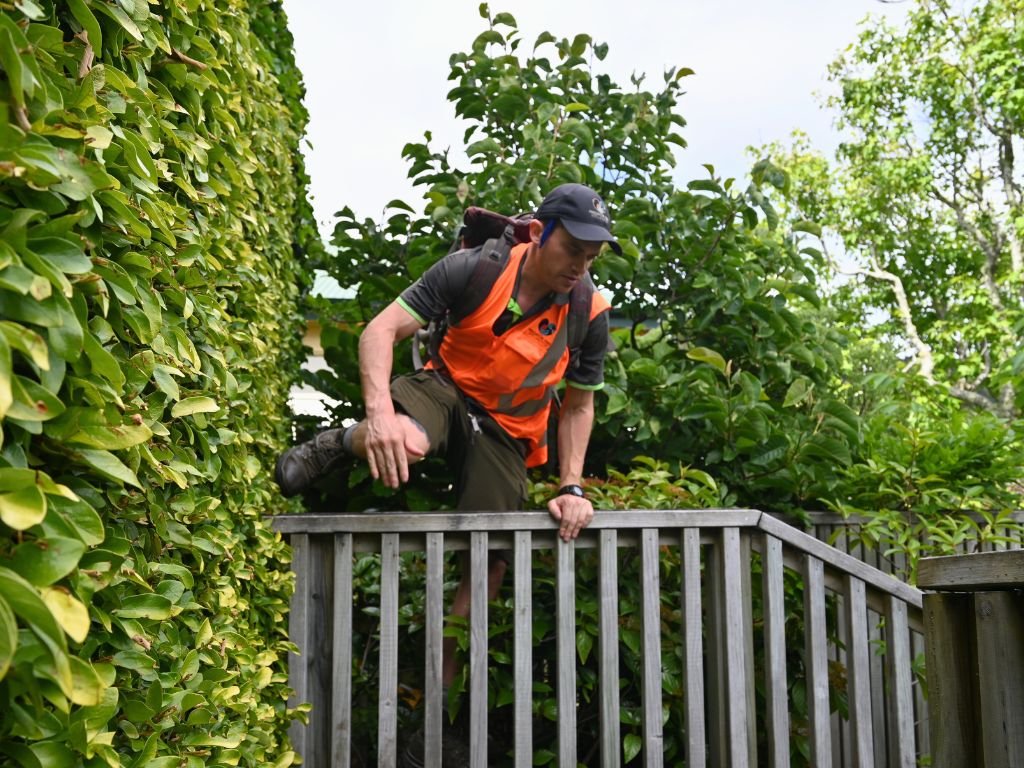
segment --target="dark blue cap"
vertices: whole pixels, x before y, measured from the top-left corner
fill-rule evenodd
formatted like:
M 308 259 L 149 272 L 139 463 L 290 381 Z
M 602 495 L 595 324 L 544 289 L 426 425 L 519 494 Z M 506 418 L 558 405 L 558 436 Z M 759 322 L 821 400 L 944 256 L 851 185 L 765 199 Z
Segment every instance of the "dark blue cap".
M 571 236 L 581 241 L 598 242 L 607 242 L 615 253 L 621 254 L 621 248 L 611 233 L 611 220 L 606 206 L 600 196 L 593 190 L 585 185 L 574 183 L 567 183 L 554 188 L 544 199 L 535 214 L 536 218 L 546 221 L 553 219 L 558 219 Z

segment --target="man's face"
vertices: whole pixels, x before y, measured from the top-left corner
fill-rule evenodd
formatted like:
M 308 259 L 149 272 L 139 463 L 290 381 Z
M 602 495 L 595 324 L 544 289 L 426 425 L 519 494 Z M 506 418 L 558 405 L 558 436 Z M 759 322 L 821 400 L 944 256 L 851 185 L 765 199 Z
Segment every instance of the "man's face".
M 531 224 L 531 237 L 538 246 L 538 275 L 555 293 L 568 293 L 586 273 L 603 246 L 602 242 L 584 241 L 573 238 L 563 226 L 557 225 L 542 247 L 539 243 L 544 224 L 534 220 Z

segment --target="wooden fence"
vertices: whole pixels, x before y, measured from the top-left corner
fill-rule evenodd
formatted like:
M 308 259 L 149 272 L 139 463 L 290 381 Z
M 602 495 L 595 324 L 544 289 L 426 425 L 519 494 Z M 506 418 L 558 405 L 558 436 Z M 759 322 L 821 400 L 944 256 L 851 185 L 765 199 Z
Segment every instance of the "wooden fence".
M 638 548 L 643 577 L 642 626 L 643 766 L 662 766 L 662 593 L 658 560 L 664 547 L 678 550 L 682 582 L 671 586 L 681 597 L 685 722 L 683 738 L 686 766 L 790 766 L 792 733 L 806 737 L 812 766 L 914 766 L 926 748 L 924 703 L 912 674 L 912 653 L 921 646 L 921 592 L 767 514 L 750 510 L 601 512 L 573 545 L 561 542 L 546 511 L 509 514 L 446 514 L 306 515 L 275 518 L 274 527 L 290 538 L 297 581 L 289 633 L 303 655 L 290 659 L 290 683 L 296 692 L 294 702 L 312 703 L 309 726 L 294 725 L 293 742 L 308 766 L 349 767 L 352 738 L 352 563 L 356 552 L 380 552 L 379 696 L 377 724 L 378 766 L 395 766 L 398 746 L 399 555 L 406 551 L 426 552 L 424 695 L 427 765 L 440 765 L 443 563 L 446 551 L 469 550 L 473 584 L 486 584 L 487 550 L 511 550 L 514 562 L 514 747 L 510 765 L 534 765 L 531 550 L 554 550 L 557 564 L 557 764 L 577 765 L 576 550 L 599 549 L 599 614 L 600 766 L 619 766 L 622 760 L 619 702 L 619 550 Z M 483 590 L 473 590 L 470 626 L 469 743 L 473 767 L 487 765 L 488 604 Z M 799 646 L 805 675 L 806 723 L 792 723 L 786 651 Z M 763 639 L 763 652 L 755 653 L 753 599 L 759 588 L 762 608 L 757 632 Z M 785 617 L 800 615 L 805 636 L 786 637 Z M 797 571 L 804 585 L 800 591 L 785 588 L 785 571 Z M 846 699 L 848 717 L 839 717 L 829 702 Z
M 931 746 L 935 766 L 972 766 L 976 768 L 1013 768 L 1024 765 L 1024 582 L 1024 551 L 1004 551 L 965 556 L 928 558 L 920 562 L 919 582 L 930 593 L 924 594 L 924 614 L 928 629 L 927 644 L 928 676 L 933 724 Z

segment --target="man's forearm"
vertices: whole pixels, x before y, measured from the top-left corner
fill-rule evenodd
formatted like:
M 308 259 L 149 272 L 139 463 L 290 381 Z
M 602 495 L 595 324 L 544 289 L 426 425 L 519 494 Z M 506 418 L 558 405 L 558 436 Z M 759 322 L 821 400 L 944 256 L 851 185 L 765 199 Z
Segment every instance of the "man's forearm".
M 558 442 L 560 473 L 560 482 L 562 486 L 581 483 L 585 456 L 593 424 L 594 414 L 592 393 L 575 390 L 570 387 L 567 391 L 566 398 L 560 414 L 558 433 Z
M 360 338 L 358 347 L 361 384 L 366 412 L 369 417 L 382 412 L 387 413 L 393 410 L 389 386 L 393 363 L 393 346 L 395 342 L 394 336 L 388 328 L 383 328 L 371 322 L 364 331 Z

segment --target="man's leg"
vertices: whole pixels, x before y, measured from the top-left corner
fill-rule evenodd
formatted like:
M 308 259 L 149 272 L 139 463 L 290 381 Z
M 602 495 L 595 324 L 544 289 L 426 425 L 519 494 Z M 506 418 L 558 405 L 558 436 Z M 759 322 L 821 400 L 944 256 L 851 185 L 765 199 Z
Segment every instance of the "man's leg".
M 416 452 L 406 451 L 407 460 L 410 465 L 424 458 L 431 446 L 426 430 L 420 423 L 404 413 L 397 413 L 397 417 L 402 426 L 405 437 L 404 445 L 412 447 Z M 367 455 L 365 439 L 367 429 L 365 421 L 361 421 L 347 429 L 344 439 L 344 448 L 353 455 L 359 458 L 365 459 Z
M 399 378 L 392 382 L 392 395 L 400 422 L 405 430 L 408 462 L 413 463 L 427 453 L 445 453 L 453 408 L 459 403 L 453 385 L 441 383 L 435 375 L 422 373 Z M 278 458 L 275 468 L 275 478 L 284 496 L 289 497 L 301 493 L 338 467 L 348 455 L 366 459 L 365 435 L 366 431 L 365 421 L 347 428 L 333 428 L 319 432 L 314 438 L 287 450 Z
M 490 418 L 478 417 L 479 431 L 469 428 L 457 444 L 458 451 L 454 462 L 458 468 L 457 493 L 457 510 L 462 511 L 485 512 L 517 511 L 522 509 L 526 496 L 527 483 L 524 446 L 512 438 Z M 451 610 L 452 615 L 469 618 L 472 582 L 470 576 L 468 555 L 461 559 L 462 577 L 456 591 Z M 488 601 L 496 598 L 508 567 L 507 553 L 492 550 L 489 554 L 487 596 Z M 460 668 L 455 637 L 445 637 L 443 644 L 443 685 L 450 685 Z
M 470 614 L 471 596 L 471 581 L 468 556 L 463 556 L 460 560 L 462 575 L 454 596 L 450 614 L 467 620 Z M 446 687 L 450 686 L 461 666 L 457 653 L 456 639 L 452 637 L 444 637 L 443 644 L 442 684 Z M 502 557 L 490 557 L 488 567 L 488 601 L 494 600 L 498 594 L 508 566 L 507 562 Z

